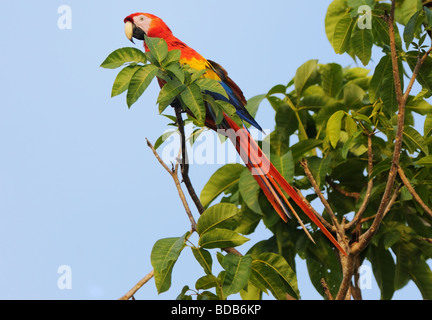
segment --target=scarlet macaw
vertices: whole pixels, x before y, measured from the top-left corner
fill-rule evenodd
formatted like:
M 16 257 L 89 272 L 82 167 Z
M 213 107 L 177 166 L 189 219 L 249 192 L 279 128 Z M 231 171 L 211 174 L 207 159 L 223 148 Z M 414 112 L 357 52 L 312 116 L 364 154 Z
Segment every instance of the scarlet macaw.
M 228 137 L 234 144 L 243 161 L 250 171 L 254 173 L 254 177 L 269 201 L 279 215 L 285 222 L 290 215 L 286 207 L 287 205 L 299 221 L 310 238 L 309 233 L 292 207 L 282 190 L 288 194 L 304 212 L 322 231 L 337 248 L 345 255 L 345 251 L 315 215 L 309 207 L 301 198 L 296 191 L 282 176 L 265 155 L 246 129 L 242 128 L 225 113 L 223 115 L 223 121 L 217 125 L 211 108 L 207 108 L 205 125 L 213 130 L 225 129 Z M 218 81 L 226 91 L 229 98 L 224 97 L 220 94 L 207 92 L 217 100 L 226 100 L 235 107 L 237 115 L 242 119 L 258 129 L 262 130 L 260 126 L 245 108 L 246 100 L 241 90 L 228 76 L 227 72 L 218 64 L 205 58 L 174 36 L 169 27 L 157 16 L 147 13 L 135 13 L 124 18 L 126 37 L 133 42 L 133 38 L 140 40 L 145 40 L 145 36 L 165 39 L 169 50 L 180 50 L 181 56 L 179 62 L 197 70 L 207 70 L 203 77 L 210 78 Z M 145 51 L 149 50 L 144 41 Z M 159 81 L 160 86 L 164 85 L 163 81 Z

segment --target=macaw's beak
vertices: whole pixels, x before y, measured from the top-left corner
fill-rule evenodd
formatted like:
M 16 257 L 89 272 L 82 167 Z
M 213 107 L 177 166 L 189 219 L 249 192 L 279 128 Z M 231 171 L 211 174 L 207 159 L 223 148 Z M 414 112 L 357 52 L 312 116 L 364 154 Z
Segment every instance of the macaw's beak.
M 127 38 L 133 43 L 134 43 L 133 38 L 135 38 L 139 40 L 144 40 L 145 33 L 141 28 L 137 27 L 134 23 L 130 21 L 126 21 L 125 24 L 125 33 Z

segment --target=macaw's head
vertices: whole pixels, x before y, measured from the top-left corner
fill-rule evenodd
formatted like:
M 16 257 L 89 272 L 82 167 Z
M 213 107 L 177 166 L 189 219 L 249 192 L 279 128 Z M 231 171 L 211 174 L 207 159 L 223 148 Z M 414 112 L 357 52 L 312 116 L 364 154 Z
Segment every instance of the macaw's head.
M 154 15 L 147 13 L 135 13 L 128 16 L 124 19 L 125 25 L 125 32 L 128 39 L 133 42 L 133 38 L 140 40 L 144 40 L 144 35 L 151 37 L 165 38 L 170 35 L 172 35 L 172 33 L 168 26 L 158 17 Z

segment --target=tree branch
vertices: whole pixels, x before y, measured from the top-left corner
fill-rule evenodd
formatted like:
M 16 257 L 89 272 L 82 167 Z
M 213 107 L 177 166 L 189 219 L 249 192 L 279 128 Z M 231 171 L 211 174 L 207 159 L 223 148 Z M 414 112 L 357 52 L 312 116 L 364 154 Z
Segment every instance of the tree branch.
M 175 105 L 174 107 L 178 126 L 181 138 L 181 149 L 182 153 L 181 166 L 181 171 L 183 182 L 184 182 L 189 194 L 191 197 L 199 213 L 202 214 L 205 210 L 201 202 L 194 189 L 189 176 L 189 167 L 187 151 L 186 146 L 186 140 L 183 120 L 181 112 L 181 106 Z
M 320 282 L 325 295 L 326 295 L 327 299 L 330 300 L 334 300 L 333 296 L 332 295 L 324 278 L 322 278 Z
M 357 202 L 360 197 L 360 193 L 358 192 L 351 192 L 344 190 L 341 186 L 336 183 L 328 176 L 326 176 L 326 182 L 335 190 L 344 196 L 347 197 L 354 198 Z
M 145 284 L 154 276 L 154 270 L 153 270 L 142 279 L 130 290 L 123 296 L 120 298 L 118 299 L 121 300 L 128 300 L 133 297 L 134 294 Z
M 315 179 L 308 166 L 307 160 L 303 158 L 300 162 L 300 164 L 303 168 L 307 177 L 313 188 L 315 192 L 318 196 L 324 206 L 332 221 L 336 229 L 336 231 L 338 231 L 339 223 L 333 211 L 328 202 L 323 195 Z
M 334 232 L 336 230 L 335 227 L 328 222 L 314 209 L 310 203 L 303 195 L 300 190 L 296 189 L 296 191 L 299 196 L 306 204 L 320 221 L 329 231 L 333 231 Z
M 392 163 L 389 173 L 386 187 L 375 218 L 371 226 L 361 237 L 359 243 L 363 244 L 357 249 L 362 250 L 366 247 L 370 240 L 377 231 L 380 225 L 391 198 L 391 194 L 395 181 L 401 153 L 405 116 L 405 107 L 410 91 L 419 71 L 421 66 L 431 51 L 432 47 L 420 58 L 418 60 L 409 84 L 405 93 L 403 95 L 399 74 L 399 70 L 398 59 L 395 40 L 394 20 L 395 8 L 395 0 L 392 0 L 391 5 L 391 10 L 390 15 L 387 19 L 389 29 L 389 33 L 394 83 L 395 84 L 396 98 L 398 105 L 397 129 L 393 154 Z
M 169 169 L 168 167 L 162 160 L 156 151 L 154 147 L 149 141 L 150 140 L 146 139 L 148 147 L 150 148 L 155 156 L 159 162 L 165 169 L 170 175 L 173 179 L 174 181 L 180 198 L 187 214 L 191 223 L 192 230 L 196 232 L 196 222 L 193 216 L 189 206 L 187 202 L 179 180 L 178 177 L 178 161 L 177 163 L 173 169 Z
M 412 186 L 401 167 L 398 168 L 398 173 L 403 183 L 407 188 L 411 194 L 418 203 L 428 215 L 432 218 L 432 211 L 423 201 Z

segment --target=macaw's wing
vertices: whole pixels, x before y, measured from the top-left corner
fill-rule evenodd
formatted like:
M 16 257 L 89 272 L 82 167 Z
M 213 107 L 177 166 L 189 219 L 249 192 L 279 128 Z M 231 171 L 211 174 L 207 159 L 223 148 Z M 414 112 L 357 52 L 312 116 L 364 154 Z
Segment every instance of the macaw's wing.
M 223 96 L 219 94 L 211 92 L 209 94 L 213 96 L 214 99 L 227 101 L 232 104 L 236 109 L 237 115 L 243 120 L 249 123 L 258 129 L 262 131 L 261 127 L 250 114 L 245 107 L 247 102 L 241 90 L 233 80 L 229 77 L 227 72 L 222 66 L 215 62 L 210 60 L 207 60 L 211 67 L 214 72 L 218 75 L 220 79 L 220 83 L 227 93 L 230 99 L 227 99 Z

